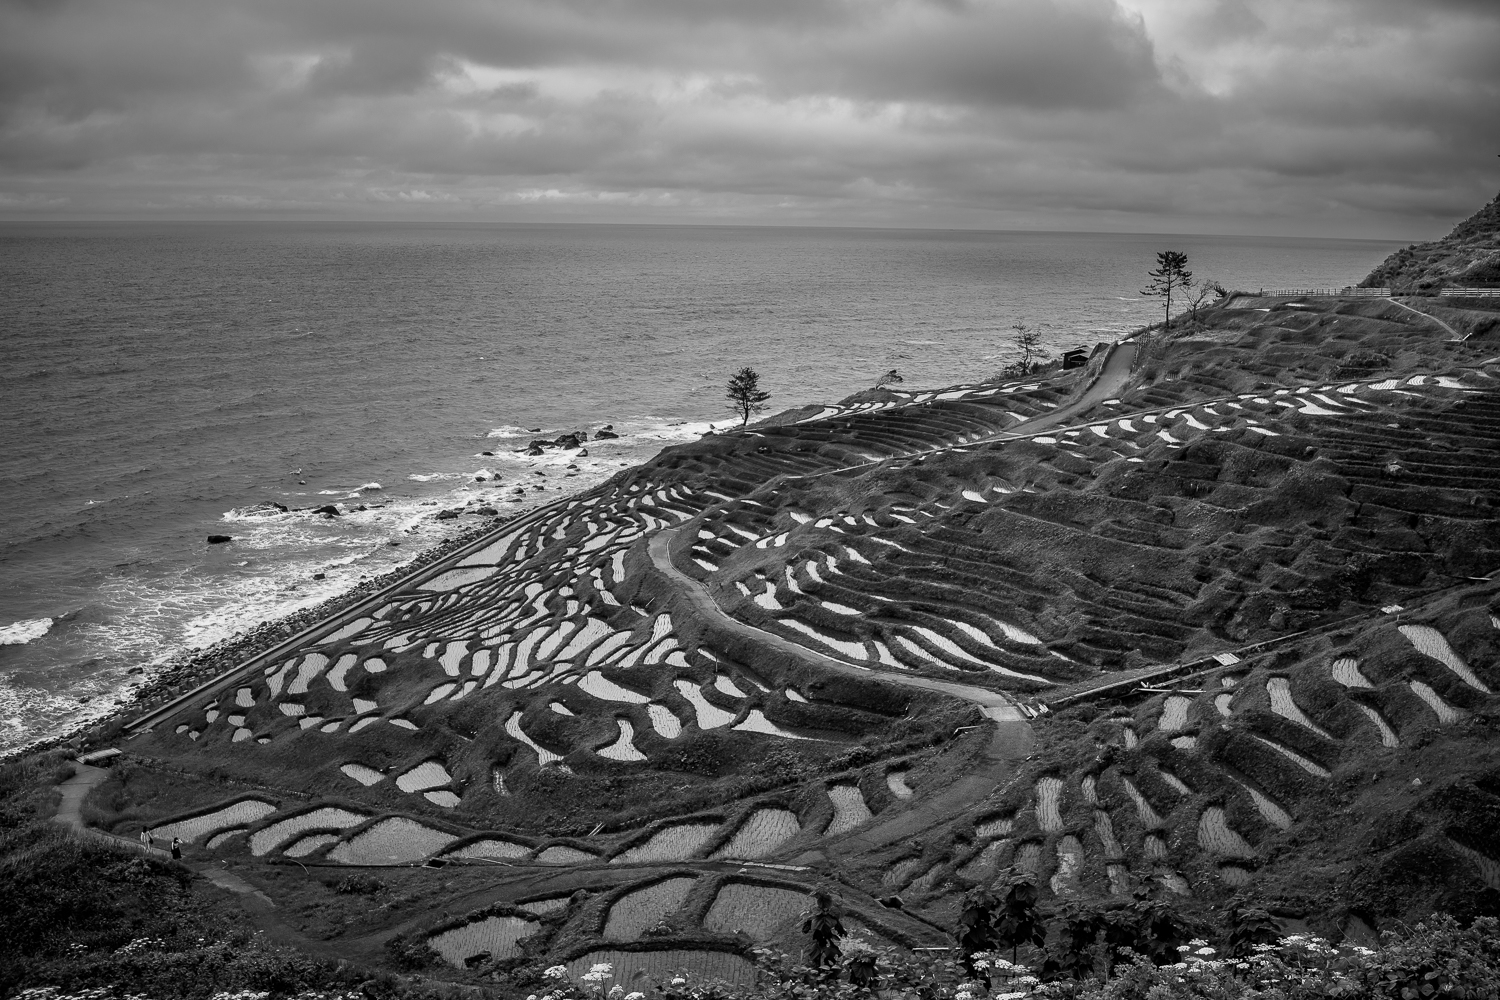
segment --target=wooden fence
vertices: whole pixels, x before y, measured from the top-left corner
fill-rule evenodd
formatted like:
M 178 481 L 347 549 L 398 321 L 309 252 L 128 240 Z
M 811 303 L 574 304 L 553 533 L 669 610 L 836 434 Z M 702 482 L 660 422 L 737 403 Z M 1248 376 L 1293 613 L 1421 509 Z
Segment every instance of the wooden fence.
M 1368 288 L 1347 286 L 1343 288 L 1303 288 L 1261 289 L 1259 295 L 1269 297 L 1315 296 L 1324 297 L 1387 297 L 1391 295 L 1391 289 L 1387 287 L 1381 288 Z
M 1438 292 L 1438 296 L 1469 297 L 1500 297 L 1500 287 L 1445 287 Z

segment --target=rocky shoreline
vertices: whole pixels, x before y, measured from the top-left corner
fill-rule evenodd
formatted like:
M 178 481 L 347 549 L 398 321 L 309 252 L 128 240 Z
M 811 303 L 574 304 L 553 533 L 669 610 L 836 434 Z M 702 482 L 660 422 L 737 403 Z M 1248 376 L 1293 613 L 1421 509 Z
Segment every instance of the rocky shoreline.
M 79 752 L 114 739 L 128 721 L 231 668 L 261 654 L 320 621 L 345 610 L 478 539 L 539 509 L 535 506 L 497 520 L 494 508 L 484 507 L 470 512 L 485 516 L 487 521 L 421 550 L 411 560 L 386 573 L 362 580 L 347 590 L 310 607 L 252 627 L 203 649 L 189 650 L 169 660 L 104 715 L 80 721 L 52 735 L 0 751 L 0 761 L 62 747 Z M 435 516 L 442 520 L 457 515 L 441 509 Z M 547 501 L 550 505 L 579 494 L 572 493 Z M 146 668 L 135 667 L 130 672 L 144 674 Z M 600 483 L 581 492 L 599 488 Z

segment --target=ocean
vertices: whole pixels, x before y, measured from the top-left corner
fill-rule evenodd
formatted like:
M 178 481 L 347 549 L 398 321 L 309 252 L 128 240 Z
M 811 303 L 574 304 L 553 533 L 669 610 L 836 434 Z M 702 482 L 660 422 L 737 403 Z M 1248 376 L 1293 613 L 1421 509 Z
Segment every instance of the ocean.
M 1038 326 L 1052 351 L 1113 338 L 1160 317 L 1160 302 L 1138 295 L 1159 249 L 1185 251 L 1196 274 L 1238 288 L 1353 284 L 1398 245 L 1373 241 L 1001 232 L 721 227 L 267 223 L 0 224 L 0 753 L 109 711 L 141 676 L 176 655 L 332 597 L 479 522 L 473 514 L 440 521 L 436 512 L 479 500 L 511 514 L 593 485 L 670 445 L 731 421 L 722 386 L 739 366 L 755 367 L 775 409 L 840 399 L 898 368 L 910 388 L 977 380 L 1012 360 L 1011 324 Z M 552 449 L 535 459 L 521 452 L 532 438 L 587 431 L 586 453 Z M 312 513 L 333 502 L 341 516 Z M 619 438 L 592 439 L 608 425 Z

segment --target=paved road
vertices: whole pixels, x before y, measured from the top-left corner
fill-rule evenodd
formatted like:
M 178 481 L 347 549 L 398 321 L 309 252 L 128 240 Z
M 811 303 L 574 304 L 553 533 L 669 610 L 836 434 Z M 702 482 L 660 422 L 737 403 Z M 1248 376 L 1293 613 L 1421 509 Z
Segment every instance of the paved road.
M 1128 382 L 1137 352 L 1137 342 L 1131 341 L 1114 344 L 1094 382 L 1075 400 L 1046 414 L 1027 419 L 990 440 L 1002 440 L 1017 436 L 1033 434 L 1062 424 L 1106 400 L 1118 397 Z

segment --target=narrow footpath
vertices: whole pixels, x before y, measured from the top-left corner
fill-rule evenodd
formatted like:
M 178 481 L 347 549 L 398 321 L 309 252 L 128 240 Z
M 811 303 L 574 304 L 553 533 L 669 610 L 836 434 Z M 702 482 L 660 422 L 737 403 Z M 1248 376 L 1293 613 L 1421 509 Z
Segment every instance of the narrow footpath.
M 169 850 L 148 847 L 137 840 L 109 833 L 86 825 L 82 816 L 82 805 L 89 792 L 107 778 L 110 772 L 106 769 L 82 764 L 75 764 L 75 774 L 57 787 L 61 797 L 54 821 L 70 827 L 76 834 L 165 861 L 170 859 Z M 275 904 L 268 896 L 234 873 L 211 863 L 198 863 L 183 861 L 184 865 L 216 886 L 243 896 L 251 897 L 266 908 L 274 908 Z
M 1420 317 L 1438 325 L 1448 332 L 1454 341 L 1463 341 L 1466 337 L 1444 321 L 1393 298 L 1387 298 L 1388 301 L 1397 306 Z

